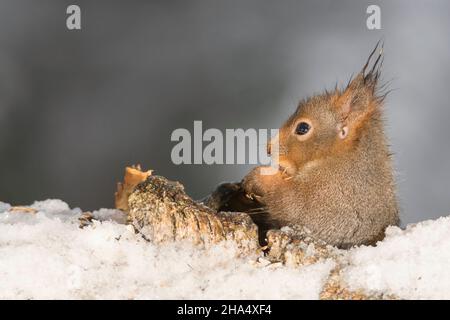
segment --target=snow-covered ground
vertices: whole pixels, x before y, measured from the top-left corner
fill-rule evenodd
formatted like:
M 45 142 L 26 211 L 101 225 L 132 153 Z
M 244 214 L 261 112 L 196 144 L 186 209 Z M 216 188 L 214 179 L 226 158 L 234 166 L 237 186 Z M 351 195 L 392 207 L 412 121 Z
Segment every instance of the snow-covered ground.
M 450 216 L 440 218 L 436 220 L 430 220 L 408 226 L 405 231 L 395 227 L 388 228 L 386 238 L 375 247 L 361 247 L 353 249 L 346 255 L 349 265 L 345 269 L 344 278 L 351 288 L 362 288 L 369 292 L 383 292 L 395 295 L 404 299 L 450 299 Z
M 8 212 L 10 206 L 0 202 L 0 299 L 97 299 L 101 298 L 138 299 L 190 298 L 195 299 L 317 299 L 328 276 L 336 263 L 332 260 L 325 260 L 309 266 L 298 268 L 260 263 L 256 263 L 254 257 L 236 259 L 236 249 L 230 244 L 223 244 L 204 251 L 185 244 L 154 245 L 144 240 L 128 226 L 123 224 L 123 216 L 120 211 L 103 209 L 93 213 L 101 222 L 97 221 L 91 226 L 80 229 L 78 219 L 82 212 L 78 209 L 71 209 L 61 200 L 47 200 L 35 203 L 31 206 L 39 211 L 35 214 Z M 376 247 L 361 247 L 350 250 L 344 254 L 343 278 L 351 289 L 362 289 L 369 293 L 393 294 L 400 298 L 450 298 L 450 218 L 442 218 L 435 221 L 428 221 L 410 227 L 405 231 L 395 228 L 389 228 L 387 238 Z

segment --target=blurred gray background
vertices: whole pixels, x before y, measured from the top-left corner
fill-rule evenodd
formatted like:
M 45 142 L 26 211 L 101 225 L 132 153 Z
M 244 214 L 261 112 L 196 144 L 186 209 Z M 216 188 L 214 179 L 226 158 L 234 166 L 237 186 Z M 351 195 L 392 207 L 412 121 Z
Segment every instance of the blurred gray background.
M 240 165 L 173 165 L 169 155 L 175 143 L 170 141 L 170 133 L 177 128 L 192 129 L 194 120 L 203 120 L 203 128 L 277 128 L 293 111 L 299 99 L 348 80 L 352 73 L 359 71 L 373 46 L 382 37 L 385 41 L 384 80 L 393 80 L 391 88 L 396 89 L 387 100 L 387 126 L 395 157 L 403 224 L 450 214 L 450 125 L 450 38 L 450 3 L 446 1 L 291 1 L 237 0 L 123 1 L 1 0 L 0 5 L 0 201 L 24 205 L 45 198 L 61 198 L 74 207 L 89 209 L 112 207 L 115 183 L 121 179 L 125 165 L 138 162 L 160 174 L 183 182 L 189 194 L 197 198 L 204 196 L 223 180 L 239 180 L 251 167 Z M 69 4 L 78 4 L 82 11 L 82 31 L 69 31 L 66 27 L 66 9 Z M 369 31 L 366 27 L 366 9 L 369 4 L 379 4 L 382 11 L 382 30 Z

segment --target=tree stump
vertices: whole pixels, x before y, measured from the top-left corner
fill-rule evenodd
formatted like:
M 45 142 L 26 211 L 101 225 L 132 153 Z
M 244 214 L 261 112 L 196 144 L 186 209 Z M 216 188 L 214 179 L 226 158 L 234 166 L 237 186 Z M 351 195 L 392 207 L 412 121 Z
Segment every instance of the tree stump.
M 241 254 L 258 253 L 265 252 L 266 256 L 270 261 L 286 263 L 293 265 L 301 265 L 313 263 L 326 256 L 330 256 L 330 248 L 325 243 L 316 241 L 310 237 L 307 230 L 287 228 L 267 231 L 264 225 L 260 225 L 257 221 L 264 221 L 259 216 L 266 213 L 251 214 L 235 211 L 222 211 L 227 208 L 258 209 L 258 203 L 246 196 L 240 188 L 239 184 L 228 183 L 219 186 L 215 192 L 202 203 L 196 202 L 185 193 L 184 188 L 179 182 L 170 181 L 163 177 L 151 175 L 151 171 L 143 172 L 139 166 L 125 168 L 124 182 L 119 184 L 116 194 L 116 208 L 123 210 L 128 214 L 128 220 L 133 227 L 147 239 L 156 243 L 168 241 L 187 241 L 203 247 L 223 241 L 232 241 L 242 250 Z M 260 241 L 263 236 L 265 244 L 261 245 Z M 258 229 L 263 229 L 263 233 L 258 234 Z
M 131 224 L 141 233 L 152 242 L 177 241 L 189 241 L 196 245 L 206 246 L 223 241 L 234 241 L 244 253 L 258 251 L 258 232 L 257 227 L 248 215 L 243 213 L 223 212 L 215 212 L 208 207 L 196 202 L 187 196 L 182 185 L 177 182 L 172 182 L 160 176 L 149 176 L 145 181 L 137 186 L 128 198 L 128 214 Z
M 264 230 L 264 224 L 259 225 L 258 221 L 265 221 L 259 217 L 242 212 L 222 211 L 231 208 L 240 208 L 258 211 L 258 203 L 243 193 L 239 185 L 231 183 L 220 185 L 215 192 L 201 203 L 195 201 L 186 194 L 181 183 L 170 181 L 163 177 L 151 175 L 151 171 L 143 172 L 139 166 L 125 168 L 124 182 L 118 184 L 118 190 L 115 195 L 117 208 L 127 213 L 129 223 L 148 240 L 157 243 L 172 241 L 184 241 L 205 248 L 223 241 L 233 241 L 239 249 L 239 256 L 254 256 L 265 259 L 274 264 L 284 264 L 293 267 L 297 267 L 311 264 L 331 258 L 336 264 L 322 290 L 320 299 L 378 299 L 395 297 L 369 296 L 359 292 L 353 292 L 347 289 L 342 282 L 340 275 L 343 264 L 340 259 L 344 251 L 330 246 L 323 242 L 312 238 L 307 230 L 297 227 L 287 227 L 277 230 Z M 260 245 L 261 235 L 265 240 L 265 245 Z M 258 234 L 258 227 L 262 227 L 265 232 Z

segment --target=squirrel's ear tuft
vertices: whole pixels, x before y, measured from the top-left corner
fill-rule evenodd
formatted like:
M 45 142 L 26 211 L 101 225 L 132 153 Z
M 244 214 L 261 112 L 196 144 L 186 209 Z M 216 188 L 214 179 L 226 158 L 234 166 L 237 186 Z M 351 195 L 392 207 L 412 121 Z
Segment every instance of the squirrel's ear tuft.
M 384 55 L 383 57 L 384 46 L 383 42 L 378 41 L 375 47 L 369 56 L 365 64 L 359 74 L 363 86 L 371 89 L 373 94 L 375 94 L 375 92 L 381 72 L 381 68 L 383 63 Z
M 361 112 L 370 108 L 373 102 L 381 101 L 383 97 L 377 97 L 378 82 L 381 72 L 381 67 L 383 63 L 383 44 L 379 41 L 371 53 L 362 69 L 354 78 L 350 80 L 347 86 L 338 99 L 336 104 L 342 114 L 345 116 L 352 112 Z

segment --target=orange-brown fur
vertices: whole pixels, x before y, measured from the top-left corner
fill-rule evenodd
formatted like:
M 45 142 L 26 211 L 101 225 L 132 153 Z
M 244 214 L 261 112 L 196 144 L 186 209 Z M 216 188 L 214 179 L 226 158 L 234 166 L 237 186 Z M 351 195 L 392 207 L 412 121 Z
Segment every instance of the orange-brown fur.
M 342 90 L 337 89 L 310 98 L 299 103 L 297 110 L 280 129 L 277 139 L 279 146 L 279 158 L 280 170 L 274 175 L 261 175 L 260 167 L 254 169 L 244 178 L 242 185 L 246 193 L 256 196 L 267 209 L 272 226 L 301 225 L 310 230 L 312 235 L 333 245 L 341 247 L 363 244 L 372 244 L 383 238 L 385 229 L 388 225 L 397 225 L 399 221 L 394 179 L 390 156 L 384 132 L 382 117 L 382 108 L 384 96 L 380 96 L 378 82 L 380 66 L 379 55 L 370 71 L 366 71 L 376 49 L 375 48 L 362 71 Z M 312 124 L 313 130 L 305 141 L 294 132 L 296 124 L 304 118 Z M 347 133 L 344 139 L 339 134 L 344 127 Z M 273 146 L 269 145 L 269 153 Z

